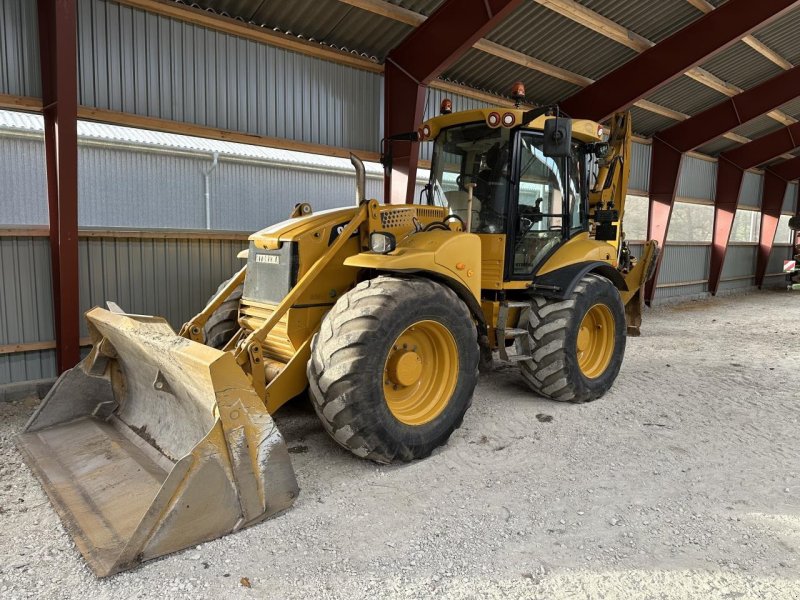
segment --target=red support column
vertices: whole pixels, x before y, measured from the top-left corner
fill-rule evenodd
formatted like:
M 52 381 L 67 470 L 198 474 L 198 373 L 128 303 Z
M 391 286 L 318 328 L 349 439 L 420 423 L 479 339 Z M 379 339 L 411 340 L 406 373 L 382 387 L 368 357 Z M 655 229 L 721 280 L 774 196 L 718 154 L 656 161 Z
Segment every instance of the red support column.
M 730 235 L 738 204 L 738 199 L 745 170 L 721 156 L 718 163 L 714 220 L 708 284 L 709 291 L 712 295 L 716 294 L 720 280 Z
M 756 266 L 756 285 L 761 289 L 765 277 L 770 255 L 772 250 L 788 182 L 767 168 L 764 174 L 764 185 L 762 197 L 761 218 L 759 237 L 759 245 Z
M 578 92 L 561 104 L 561 108 L 570 116 L 603 121 L 619 110 L 626 108 L 649 93 L 743 38 L 756 28 L 767 24 L 782 16 L 798 4 L 797 0 L 729 0 L 725 4 L 708 13 L 654 46 L 646 50 L 608 75 Z
M 655 137 L 652 143 L 651 169 L 650 182 L 650 197 L 648 221 L 648 239 L 657 241 L 662 252 L 658 258 L 653 276 L 647 283 L 645 287 L 645 301 L 649 307 L 655 296 L 657 281 L 667 238 L 672 209 L 676 195 L 677 183 L 683 159 L 683 153 L 660 138 Z
M 426 87 L 409 77 L 397 66 L 387 59 L 384 72 L 384 128 L 386 137 L 392 135 L 416 130 L 422 121 L 424 114 Z M 413 201 L 420 146 L 419 142 L 392 142 L 392 168 L 384 183 L 384 195 L 386 203 L 404 203 Z
M 78 222 L 77 151 L 77 67 L 76 0 L 38 0 L 39 39 L 42 80 L 46 167 L 50 229 L 51 262 L 56 340 L 57 366 L 59 374 L 74 366 L 80 359 L 79 336 Z
M 387 55 L 384 76 L 384 137 L 417 130 L 423 120 L 426 85 L 457 59 L 479 39 L 521 4 L 522 0 L 447 0 Z M 385 202 L 403 203 L 413 201 L 419 144 L 406 142 L 394 142 L 392 172 L 385 178 Z

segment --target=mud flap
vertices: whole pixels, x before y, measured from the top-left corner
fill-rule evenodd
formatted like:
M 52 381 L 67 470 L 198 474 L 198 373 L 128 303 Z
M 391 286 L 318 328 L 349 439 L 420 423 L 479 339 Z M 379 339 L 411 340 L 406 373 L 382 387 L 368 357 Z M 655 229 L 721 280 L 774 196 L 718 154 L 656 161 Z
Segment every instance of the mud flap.
M 210 540 L 261 521 L 290 507 L 299 491 L 284 440 L 246 376 L 231 355 L 178 336 L 162 318 L 119 314 L 96 308 L 86 314 L 94 345 L 87 359 L 61 376 L 16 441 L 27 463 L 37 475 L 70 534 L 97 577 L 103 577 L 130 568 L 143 561 Z

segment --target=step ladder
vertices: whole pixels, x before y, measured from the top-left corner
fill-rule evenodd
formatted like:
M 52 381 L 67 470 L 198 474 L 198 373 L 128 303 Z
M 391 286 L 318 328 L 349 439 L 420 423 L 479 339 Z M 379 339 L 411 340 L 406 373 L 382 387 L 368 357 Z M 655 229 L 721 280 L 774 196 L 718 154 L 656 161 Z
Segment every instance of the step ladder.
M 501 361 L 514 363 L 531 359 L 528 338 L 528 332 L 527 327 L 529 322 L 531 306 L 529 302 L 513 301 L 502 301 L 500 306 L 496 331 L 496 343 Z M 507 328 L 509 309 L 519 309 L 520 313 L 517 326 L 513 328 Z M 514 346 L 518 352 L 509 356 L 506 344 L 507 340 L 514 340 Z

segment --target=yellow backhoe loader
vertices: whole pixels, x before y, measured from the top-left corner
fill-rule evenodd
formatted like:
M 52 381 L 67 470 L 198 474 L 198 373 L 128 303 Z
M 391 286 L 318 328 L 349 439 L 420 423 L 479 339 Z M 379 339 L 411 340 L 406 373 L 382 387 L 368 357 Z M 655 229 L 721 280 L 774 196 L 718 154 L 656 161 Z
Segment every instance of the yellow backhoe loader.
M 60 377 L 17 441 L 95 575 L 106 576 L 158 556 L 253 525 L 291 506 L 299 491 L 284 441 L 270 415 L 306 389 L 322 424 L 335 441 L 358 456 L 384 463 L 425 458 L 458 428 L 472 399 L 480 367 L 497 359 L 516 363 L 533 393 L 560 401 L 583 402 L 597 399 L 612 386 L 622 363 L 627 333 L 639 332 L 641 303 L 640 290 L 652 270 L 658 248 L 648 243 L 638 261 L 629 253 L 622 227 L 630 162 L 631 122 L 628 113 L 613 116 L 608 137 L 598 123 L 565 118 L 557 110 L 487 109 L 450 113 L 445 103 L 443 114 L 424 123 L 418 132 L 393 138 L 433 143 L 432 171 L 418 204 L 386 205 L 364 198 L 364 170 L 357 158 L 357 205 L 315 214 L 307 203 L 297 205 L 289 219 L 251 235 L 244 268 L 219 288 L 204 310 L 175 333 L 164 319 L 95 308 L 86 313 L 94 348 L 83 362 Z M 391 138 L 384 158 L 390 167 Z

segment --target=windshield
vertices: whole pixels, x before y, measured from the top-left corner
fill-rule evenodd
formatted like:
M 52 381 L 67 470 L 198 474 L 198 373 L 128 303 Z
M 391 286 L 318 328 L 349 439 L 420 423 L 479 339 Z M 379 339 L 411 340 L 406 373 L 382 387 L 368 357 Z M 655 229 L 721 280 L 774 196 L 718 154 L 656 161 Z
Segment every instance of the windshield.
M 471 215 L 471 231 L 481 233 L 500 233 L 506 230 L 506 200 L 508 191 L 510 163 L 510 130 L 506 128 L 490 128 L 484 123 L 475 123 L 445 129 L 435 138 L 429 195 L 429 203 L 450 208 L 452 214 L 458 215 L 465 223 Z M 469 188 L 473 190 L 472 212 L 469 216 Z

